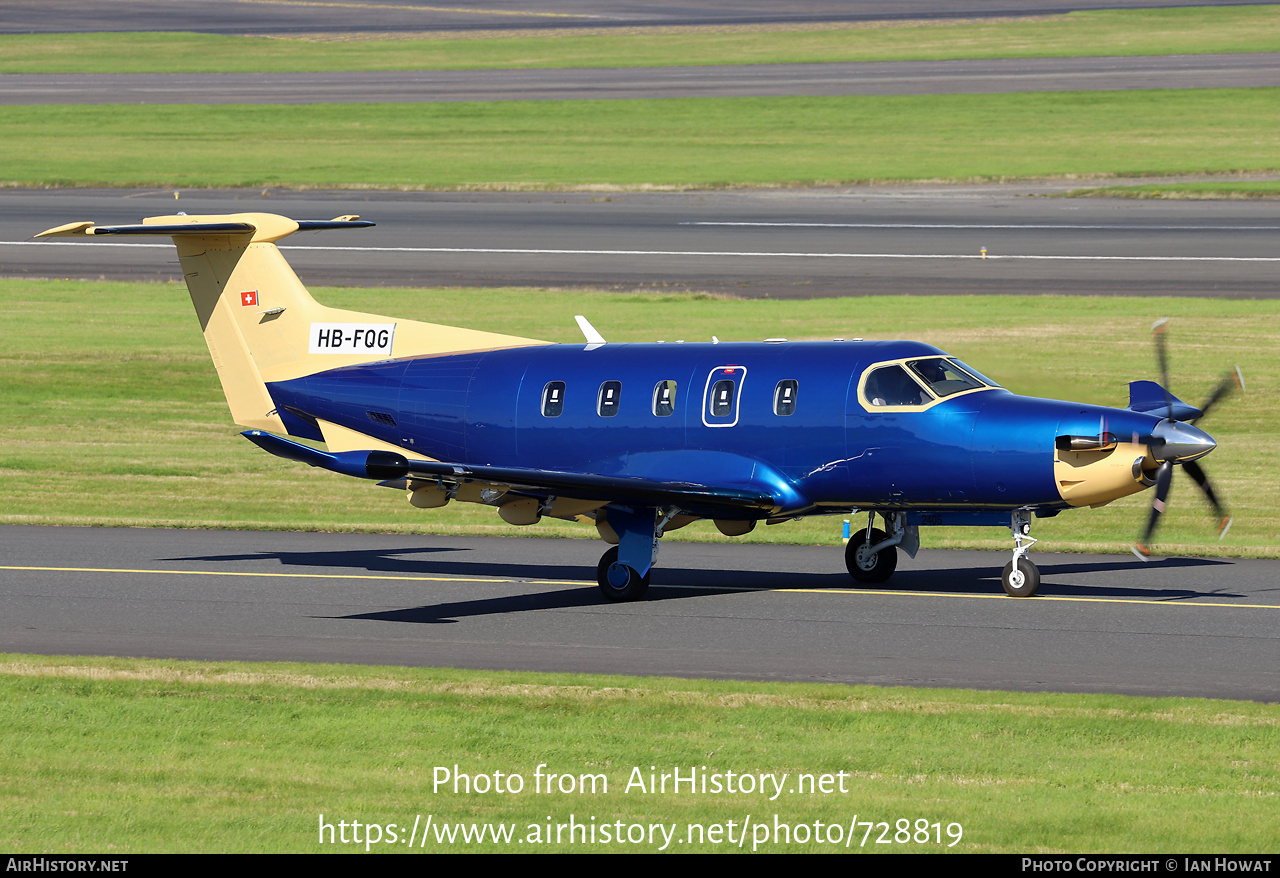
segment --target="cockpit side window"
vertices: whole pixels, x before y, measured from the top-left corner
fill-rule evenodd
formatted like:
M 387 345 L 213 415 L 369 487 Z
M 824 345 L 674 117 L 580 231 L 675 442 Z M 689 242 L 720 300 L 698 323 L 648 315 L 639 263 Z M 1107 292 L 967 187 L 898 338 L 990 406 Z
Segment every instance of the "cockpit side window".
M 894 364 L 873 370 L 867 377 L 864 390 L 866 400 L 873 406 L 908 406 L 923 405 L 933 399 L 907 372 L 902 366 Z
M 921 379 L 935 396 L 942 398 L 961 392 L 984 387 L 982 383 L 947 359 L 940 357 L 908 361 L 907 365 L 913 373 Z

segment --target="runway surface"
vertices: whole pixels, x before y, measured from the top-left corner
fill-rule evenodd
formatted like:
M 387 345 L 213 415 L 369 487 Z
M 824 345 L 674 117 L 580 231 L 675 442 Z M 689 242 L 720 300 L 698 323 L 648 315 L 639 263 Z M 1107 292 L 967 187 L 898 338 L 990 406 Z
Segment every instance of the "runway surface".
M 877 294 L 1033 294 L 1154 295 L 1273 298 L 1280 259 L 1280 222 L 1273 202 L 1030 198 L 1055 187 L 1029 183 L 1023 186 L 919 187 L 672 193 L 546 193 L 188 192 L 144 192 L 121 190 L 0 190 L 0 276 L 180 280 L 176 254 L 168 240 L 33 241 L 36 232 L 72 221 L 127 223 L 183 210 L 191 214 L 262 211 L 311 220 L 356 213 L 379 224 L 371 230 L 298 234 L 282 246 L 304 283 L 376 286 L 506 286 L 709 291 L 737 296 L 798 298 Z
M 523 70 L 233 74 L 0 74 L 0 105 L 85 104 L 276 104 L 614 99 L 656 99 L 700 97 L 967 94 L 1012 92 L 1280 86 L 1280 54 L 1243 54 L 1128 57 L 1014 59 L 809 64 Z
M 226 3 L 191 3 L 186 0 L 139 0 L 110 4 L 78 0 L 6 0 L 0 33 L 183 31 L 223 34 L 324 34 L 369 31 L 406 34 L 476 30 L 529 30 L 671 26 L 723 26 L 800 24 L 810 22 L 898 21 L 1054 14 L 1078 10 L 1252 4 L 1238 0 L 1074 0 L 914 0 L 909 4 L 887 0 L 791 0 L 783 5 L 767 0 L 693 0 L 637 3 L 626 0 L 561 0 L 532 4 L 523 0 L 451 0 L 447 4 L 428 0 L 290 0 Z
M 107 655 L 209 660 L 285 660 L 998 689 L 1217 697 L 1280 702 L 1280 562 L 1176 559 L 1146 565 L 1128 556 L 1034 555 L 1043 575 L 1042 597 L 1021 601 L 1003 596 L 997 578 L 1008 553 L 924 551 L 914 562 L 903 555 L 891 589 L 855 589 L 843 569 L 841 548 L 675 543 L 664 545 L 647 601 L 617 605 L 602 600 L 593 580 L 601 545 L 598 541 L 0 526 L 0 650 L 49 654 Z

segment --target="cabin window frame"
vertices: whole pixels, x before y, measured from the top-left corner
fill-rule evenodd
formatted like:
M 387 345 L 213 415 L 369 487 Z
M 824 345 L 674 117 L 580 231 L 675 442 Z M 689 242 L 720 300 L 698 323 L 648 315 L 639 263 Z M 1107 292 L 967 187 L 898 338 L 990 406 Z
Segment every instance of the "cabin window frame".
M 541 396 L 541 413 L 544 418 L 555 418 L 563 414 L 566 391 L 566 382 L 553 380 L 545 383 Z M 554 387 L 559 393 L 559 399 L 553 401 L 550 394 Z M 549 411 L 554 405 L 555 411 Z
M 799 383 L 797 379 L 781 379 L 775 387 L 773 398 L 773 415 L 781 417 L 789 417 L 795 414 L 797 404 Z M 789 406 L 790 410 L 785 412 L 780 410 L 783 406 L 782 399 L 784 389 L 791 389 L 791 399 L 785 404 Z
M 702 404 L 702 425 L 712 428 L 723 428 L 736 426 L 740 417 L 742 396 L 747 370 L 745 366 L 737 365 L 722 365 L 716 367 L 709 372 L 706 382 Z M 714 402 L 712 397 L 713 389 L 722 382 L 728 382 L 734 384 L 730 406 L 730 413 L 726 415 L 715 415 L 712 410 Z M 724 418 L 732 418 L 725 422 Z
M 617 416 L 620 410 L 622 382 L 614 378 L 601 383 L 597 396 L 597 416 L 604 418 L 609 418 Z M 613 399 L 608 403 L 611 408 L 606 411 L 606 393 L 609 389 L 614 392 Z
M 651 409 L 653 416 L 662 418 L 674 416 L 678 390 L 678 382 L 672 379 L 658 381 L 653 390 Z M 666 410 L 661 412 L 659 408 L 661 394 L 665 388 L 669 388 L 669 399 L 665 402 Z

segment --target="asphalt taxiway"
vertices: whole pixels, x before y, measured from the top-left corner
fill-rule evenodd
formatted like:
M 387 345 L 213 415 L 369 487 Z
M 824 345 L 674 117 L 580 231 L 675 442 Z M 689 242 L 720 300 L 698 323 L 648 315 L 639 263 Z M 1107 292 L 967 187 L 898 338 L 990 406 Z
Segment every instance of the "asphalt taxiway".
M 677 543 L 664 544 L 647 601 L 624 604 L 604 602 L 593 580 L 601 542 L 583 540 L 0 526 L 0 650 L 47 654 L 111 655 L 209 660 L 283 660 L 973 688 L 1229 698 L 1277 702 L 1280 694 L 1280 561 L 1173 559 L 1144 564 L 1129 556 L 1035 554 L 1043 575 L 1041 597 L 1021 600 L 1005 597 L 997 580 L 1007 552 L 923 551 L 914 562 L 903 557 L 890 587 L 853 589 L 838 541 L 826 547 Z
M 1280 56 L 1270 53 L 1210 55 L 956 60 L 929 61 L 618 68 L 274 73 L 54 74 L 0 74 L 0 105 L 91 104 L 278 104 L 617 99 L 656 99 L 698 97 L 980 94 L 1019 92 L 1261 87 L 1280 86 Z
M 191 191 L 77 190 L 0 190 L 0 271 L 4 276 L 169 281 L 182 279 L 172 244 L 164 239 L 33 240 L 36 232 L 69 222 L 130 223 L 155 215 L 271 212 L 308 220 L 356 213 L 379 224 L 368 230 L 297 234 L 282 242 L 282 249 L 304 282 L 310 285 L 528 287 L 707 291 L 742 297 L 801 298 L 862 295 L 1035 294 L 1130 295 L 1272 298 L 1279 293 L 1280 222 L 1270 201 L 1186 201 L 1040 197 L 1077 185 L 1064 181 L 1000 186 L 920 186 L 671 193 L 510 193 Z

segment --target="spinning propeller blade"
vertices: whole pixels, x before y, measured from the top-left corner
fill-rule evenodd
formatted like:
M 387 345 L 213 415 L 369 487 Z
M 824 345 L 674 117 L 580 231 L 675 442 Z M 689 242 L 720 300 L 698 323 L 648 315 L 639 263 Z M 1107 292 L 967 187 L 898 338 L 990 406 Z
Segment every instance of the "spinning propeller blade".
M 1152 326 L 1153 337 L 1155 344 L 1160 380 L 1160 386 L 1164 390 L 1167 407 L 1166 418 L 1173 419 L 1173 402 L 1171 393 L 1168 388 L 1170 384 L 1169 378 L 1166 347 L 1164 334 L 1167 329 L 1168 318 L 1160 318 Z
M 1201 412 L 1200 419 L 1206 416 L 1215 405 L 1232 392 L 1237 389 L 1243 392 L 1245 388 L 1243 376 L 1239 367 L 1235 366 L 1220 382 L 1204 403 L 1200 406 Z M 1192 424 L 1200 418 L 1191 420 Z
M 1243 377 L 1238 365 L 1219 382 L 1200 409 L 1200 414 L 1184 422 L 1175 420 L 1173 396 L 1169 388 L 1168 359 L 1165 338 L 1168 318 L 1160 318 L 1152 326 L 1161 387 L 1164 391 L 1167 405 L 1166 416 L 1145 440 L 1152 457 L 1160 462 L 1155 477 L 1156 492 L 1146 527 L 1131 551 L 1145 561 L 1151 554 L 1150 546 L 1166 508 L 1175 463 L 1179 464 L 1197 485 L 1212 508 L 1218 522 L 1219 540 L 1225 535 L 1233 522 L 1224 504 L 1220 501 L 1203 467 L 1196 461 L 1214 448 L 1215 444 L 1209 436 L 1191 425 L 1203 418 L 1223 399 L 1236 389 L 1245 390 Z
M 1131 551 L 1144 560 L 1152 554 L 1149 547 L 1166 507 L 1166 503 L 1172 480 L 1173 462 L 1166 460 L 1160 464 L 1156 478 L 1156 495 L 1153 501 L 1147 525 L 1143 534 Z
M 1214 513 L 1218 520 L 1219 540 L 1223 539 L 1233 520 L 1223 505 L 1218 499 L 1206 474 L 1199 464 L 1194 461 L 1189 461 L 1183 464 L 1184 470 L 1196 483 L 1213 509 Z

